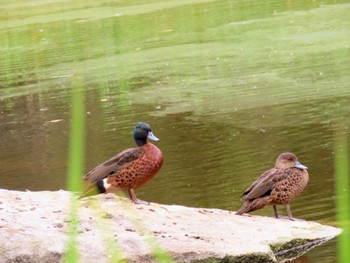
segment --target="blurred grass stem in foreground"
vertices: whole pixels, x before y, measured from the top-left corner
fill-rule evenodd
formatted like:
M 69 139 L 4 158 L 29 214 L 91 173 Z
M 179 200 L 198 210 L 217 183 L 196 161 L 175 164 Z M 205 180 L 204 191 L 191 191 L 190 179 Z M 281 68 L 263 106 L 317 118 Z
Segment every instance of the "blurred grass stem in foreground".
M 84 136 L 85 132 L 85 96 L 82 81 L 79 79 L 73 79 L 71 95 L 71 121 L 70 132 L 69 155 L 68 165 L 69 163 L 67 183 L 68 190 L 72 192 L 80 192 L 82 184 L 81 179 L 83 175 L 83 171 L 85 138 Z M 68 231 L 69 237 L 67 246 L 64 257 L 64 262 L 71 263 L 79 262 L 79 252 L 77 246 L 77 239 L 79 222 L 78 213 L 78 202 L 75 196 L 73 195 L 71 200 L 71 204 L 69 218 L 69 226 Z
M 335 184 L 336 196 L 337 218 L 338 226 L 343 229 L 343 233 L 338 237 L 338 262 L 341 263 L 350 262 L 350 219 L 350 197 L 349 193 L 350 189 L 349 184 L 349 159 L 348 148 L 347 133 L 339 131 L 335 133 L 335 143 L 334 147 L 335 163 L 335 171 L 336 177 Z

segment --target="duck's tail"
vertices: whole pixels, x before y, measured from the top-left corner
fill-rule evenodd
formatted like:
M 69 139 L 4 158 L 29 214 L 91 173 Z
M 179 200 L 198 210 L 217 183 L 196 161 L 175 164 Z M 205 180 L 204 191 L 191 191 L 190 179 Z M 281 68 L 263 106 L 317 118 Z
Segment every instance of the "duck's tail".
M 247 213 L 251 211 L 250 206 L 251 208 L 251 201 L 245 201 L 241 207 L 236 213 L 236 215 L 241 215 L 245 213 Z
M 100 180 L 95 183 L 88 183 L 85 187 L 84 191 L 82 193 L 78 198 L 79 199 L 83 198 L 87 196 L 94 195 L 101 193 L 105 193 L 106 191 L 102 180 Z
M 236 215 L 241 215 L 245 213 L 249 213 L 249 212 L 257 210 L 262 208 L 267 204 L 265 199 L 263 198 L 259 198 L 261 199 L 247 200 L 245 201 L 241 207 L 236 213 Z

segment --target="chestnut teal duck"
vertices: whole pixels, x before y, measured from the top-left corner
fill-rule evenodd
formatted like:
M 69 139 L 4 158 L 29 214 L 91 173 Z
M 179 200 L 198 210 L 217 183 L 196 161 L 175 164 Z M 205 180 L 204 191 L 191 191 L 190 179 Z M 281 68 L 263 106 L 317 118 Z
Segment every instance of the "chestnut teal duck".
M 309 178 L 307 167 L 298 162 L 297 157 L 292 153 L 287 152 L 279 155 L 275 163 L 275 167 L 262 174 L 243 194 L 241 198 L 244 202 L 241 208 L 235 213 L 239 215 L 260 209 L 268 205 L 272 205 L 274 210 L 274 217 L 279 218 L 276 205 L 286 205 L 289 220 L 293 220 L 290 205 L 291 200 L 292 200 L 303 191 L 308 182 Z
M 93 190 L 97 188 L 99 193 L 114 192 L 118 190 L 126 190 L 132 202 L 138 204 L 147 203 L 136 198 L 135 189 L 143 185 L 153 178 L 160 169 L 163 163 L 163 153 L 154 144 L 147 142 L 147 138 L 156 141 L 160 141 L 152 132 L 152 130 L 149 124 L 140 121 L 134 128 L 133 135 L 135 142 L 138 147 L 124 150 L 108 160 L 98 165 L 84 176 L 83 179 L 88 183 L 87 188 L 82 196 L 85 196 Z

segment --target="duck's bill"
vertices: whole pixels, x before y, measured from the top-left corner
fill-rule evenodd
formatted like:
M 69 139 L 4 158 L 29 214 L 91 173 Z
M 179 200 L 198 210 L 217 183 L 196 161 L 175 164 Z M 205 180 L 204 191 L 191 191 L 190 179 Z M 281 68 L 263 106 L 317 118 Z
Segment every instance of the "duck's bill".
M 296 162 L 294 166 L 295 167 L 303 170 L 307 170 L 309 168 L 305 166 L 298 162 Z
M 161 141 L 155 136 L 154 135 L 152 132 L 148 132 L 148 136 L 147 137 L 152 140 L 154 141 L 158 141 L 156 142 Z

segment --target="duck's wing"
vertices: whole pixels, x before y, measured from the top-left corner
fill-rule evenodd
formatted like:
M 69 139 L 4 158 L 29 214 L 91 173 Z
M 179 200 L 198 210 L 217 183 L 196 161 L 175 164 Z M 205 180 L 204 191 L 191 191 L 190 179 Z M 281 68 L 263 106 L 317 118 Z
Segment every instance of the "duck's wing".
M 273 168 L 272 168 L 261 175 L 245 192 L 242 196 L 241 195 L 242 200 L 251 200 L 260 197 L 266 196 L 270 194 L 276 183 L 280 182 L 286 178 L 287 174 L 282 171 L 284 170 Z
M 83 178 L 86 181 L 93 183 L 97 182 L 97 181 L 105 178 L 109 175 L 115 174 L 116 173 L 128 164 L 136 160 L 141 157 L 144 153 L 143 149 L 140 147 L 136 148 L 131 148 L 123 151 L 101 164 L 97 166 L 85 175 Z

